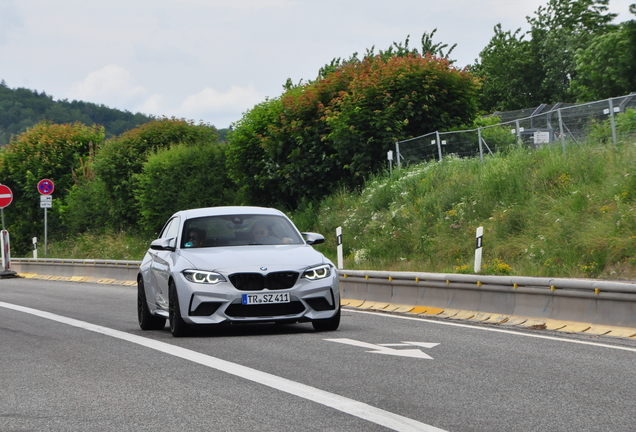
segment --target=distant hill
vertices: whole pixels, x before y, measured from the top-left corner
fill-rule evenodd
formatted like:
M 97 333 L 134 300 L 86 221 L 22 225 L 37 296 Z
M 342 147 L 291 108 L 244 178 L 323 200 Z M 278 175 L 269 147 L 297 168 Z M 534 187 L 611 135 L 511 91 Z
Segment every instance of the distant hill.
M 150 122 L 154 117 L 138 113 L 134 114 L 128 111 L 123 111 L 96 104 L 81 101 L 55 100 L 45 93 L 23 88 L 10 89 L 3 79 L 0 83 L 0 145 L 7 145 L 13 136 L 19 135 L 42 120 L 49 120 L 55 123 L 72 123 L 78 121 L 88 125 L 98 124 L 105 127 L 106 138 L 118 135 L 139 125 Z

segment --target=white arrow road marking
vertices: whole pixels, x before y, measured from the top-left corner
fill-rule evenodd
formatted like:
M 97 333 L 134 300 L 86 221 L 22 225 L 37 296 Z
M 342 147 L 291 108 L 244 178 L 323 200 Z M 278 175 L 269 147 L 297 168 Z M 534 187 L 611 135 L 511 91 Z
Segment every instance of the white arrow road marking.
M 431 348 L 438 345 L 438 343 L 410 342 L 402 342 L 402 344 L 384 344 L 378 345 L 346 338 L 338 338 L 334 339 L 325 339 L 326 341 L 330 341 L 340 343 L 372 349 L 367 352 L 380 354 L 391 355 L 415 358 L 430 359 L 433 358 L 418 349 L 406 349 L 400 350 L 389 348 L 389 346 L 420 346 L 426 348 Z
M 440 344 L 438 343 L 433 343 L 415 342 L 403 342 L 406 343 L 406 344 L 418 346 L 426 348 L 432 348 Z

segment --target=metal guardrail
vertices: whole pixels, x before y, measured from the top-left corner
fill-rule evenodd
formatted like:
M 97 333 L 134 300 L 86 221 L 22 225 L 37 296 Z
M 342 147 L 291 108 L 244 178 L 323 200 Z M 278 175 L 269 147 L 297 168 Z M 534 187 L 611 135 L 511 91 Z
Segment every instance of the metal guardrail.
M 19 273 L 33 273 L 41 275 L 46 275 L 79 278 L 110 279 L 120 281 L 136 281 L 137 274 L 139 269 L 140 261 L 112 260 L 100 260 L 88 259 L 84 260 L 58 259 L 12 258 L 11 262 L 11 266 L 13 270 Z
M 636 328 L 636 283 L 577 279 L 506 276 L 486 276 L 480 275 L 352 270 L 339 270 L 342 298 L 380 304 L 407 305 L 492 313 L 538 318 L 573 321 L 603 325 Z M 140 261 L 41 259 L 18 258 L 12 260 L 12 268 L 19 273 L 31 273 L 76 278 L 88 278 L 124 281 L 135 284 Z
M 539 318 L 575 321 L 596 324 L 636 328 L 636 283 L 575 279 L 454 274 L 343 270 L 340 279 L 343 298 L 382 303 L 425 306 Z

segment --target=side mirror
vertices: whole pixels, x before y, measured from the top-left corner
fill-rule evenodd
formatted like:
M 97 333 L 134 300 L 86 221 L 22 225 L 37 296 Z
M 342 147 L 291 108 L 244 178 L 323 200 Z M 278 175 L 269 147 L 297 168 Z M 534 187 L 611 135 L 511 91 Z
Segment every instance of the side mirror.
M 175 247 L 171 244 L 174 240 L 174 238 L 169 238 L 165 239 L 157 239 L 151 242 L 150 247 L 150 249 L 155 250 L 162 250 L 175 251 Z
M 306 232 L 307 233 L 302 233 L 302 234 L 305 238 L 307 244 L 312 245 L 316 245 L 321 244 L 325 242 L 324 236 L 320 234 L 316 233 Z

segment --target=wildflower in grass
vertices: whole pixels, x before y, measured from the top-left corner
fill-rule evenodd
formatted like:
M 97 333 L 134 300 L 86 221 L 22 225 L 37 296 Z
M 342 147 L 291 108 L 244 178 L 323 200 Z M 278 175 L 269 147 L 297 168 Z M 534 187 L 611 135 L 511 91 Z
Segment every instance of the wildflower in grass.
M 355 251 L 354 250 L 353 255 L 354 261 L 356 264 L 360 264 L 368 259 L 368 251 L 365 249 L 360 249 Z
M 483 274 L 500 275 L 509 275 L 512 271 L 512 267 L 498 258 L 496 258 L 491 261 L 483 265 L 482 270 Z
M 463 274 L 467 274 L 472 273 L 471 269 L 469 265 L 463 265 L 459 266 L 456 266 L 455 268 L 455 272 L 458 273 Z

